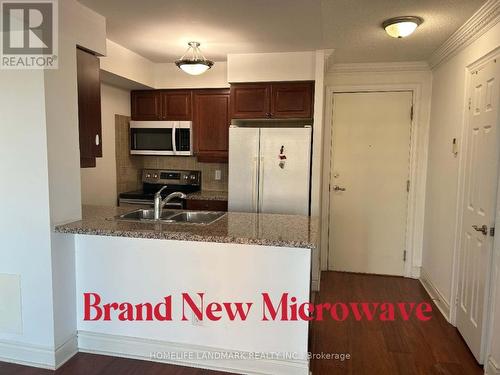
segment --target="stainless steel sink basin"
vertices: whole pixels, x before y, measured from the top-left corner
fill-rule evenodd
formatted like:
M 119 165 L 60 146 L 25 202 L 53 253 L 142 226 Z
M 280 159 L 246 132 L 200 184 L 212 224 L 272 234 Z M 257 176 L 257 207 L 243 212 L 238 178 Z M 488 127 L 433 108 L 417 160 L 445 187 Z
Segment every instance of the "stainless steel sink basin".
M 158 222 L 163 223 L 186 224 L 197 224 L 206 225 L 210 224 L 223 216 L 225 212 L 194 211 L 163 210 L 160 220 L 154 220 L 154 209 L 138 209 L 115 217 L 115 219 L 119 221 L 140 222 Z
M 169 220 L 172 220 L 177 223 L 182 223 L 203 224 L 209 224 L 215 221 L 223 216 L 226 212 L 219 212 L 197 211 L 187 211 L 185 212 L 181 212 L 170 217 L 169 216 Z
M 122 221 L 150 221 L 154 222 L 154 209 L 139 209 L 120 215 L 116 216 L 115 219 Z M 164 210 L 160 219 L 160 221 L 169 221 L 168 217 L 175 215 L 181 211 L 170 211 Z

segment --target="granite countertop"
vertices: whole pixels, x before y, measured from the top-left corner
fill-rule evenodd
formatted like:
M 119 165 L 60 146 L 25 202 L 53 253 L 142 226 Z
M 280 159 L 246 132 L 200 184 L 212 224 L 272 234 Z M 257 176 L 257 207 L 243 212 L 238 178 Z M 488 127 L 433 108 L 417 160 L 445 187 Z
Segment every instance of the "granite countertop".
M 203 190 L 201 191 L 200 191 L 188 194 L 186 199 L 191 200 L 212 200 L 227 201 L 228 199 L 228 192 L 226 191 L 207 191 Z
M 55 232 L 62 233 L 140 238 L 161 239 L 242 244 L 255 244 L 259 245 L 315 249 L 318 243 L 317 221 L 307 216 L 247 213 L 229 212 L 218 220 L 208 225 L 155 223 L 141 223 L 117 221 L 113 217 L 133 210 L 129 207 L 83 206 L 82 220 L 54 227 Z

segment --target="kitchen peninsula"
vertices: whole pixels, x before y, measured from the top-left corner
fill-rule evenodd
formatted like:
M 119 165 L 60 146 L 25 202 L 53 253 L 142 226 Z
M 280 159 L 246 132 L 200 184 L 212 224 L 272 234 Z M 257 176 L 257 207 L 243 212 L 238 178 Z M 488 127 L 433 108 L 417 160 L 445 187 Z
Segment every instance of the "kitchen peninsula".
M 317 245 L 317 226 L 314 220 L 306 216 L 229 212 L 209 225 L 161 223 L 124 222 L 116 220 L 116 216 L 130 211 L 131 208 L 84 206 L 82 220 L 54 228 L 60 236 L 75 236 L 76 252 L 76 286 L 78 338 L 80 350 L 98 353 L 110 352 L 144 359 L 155 360 L 151 353 L 175 352 L 180 355 L 163 361 L 220 370 L 249 373 L 308 374 L 308 321 L 262 321 L 262 308 L 257 303 L 262 300 L 262 293 L 267 293 L 278 304 L 284 292 L 301 303 L 309 301 L 311 274 L 311 254 Z M 172 321 L 93 321 L 84 319 L 84 293 L 94 293 L 106 301 L 128 301 L 133 304 L 160 301 L 166 296 L 172 296 Z M 183 305 L 180 296 L 184 293 L 197 297 L 202 292 L 205 301 L 225 301 L 256 302 L 253 312 L 245 321 L 228 319 L 223 316 L 219 321 L 200 320 L 194 314 L 188 313 L 188 321 L 183 320 Z M 180 353 L 221 353 L 242 353 L 243 359 L 225 358 L 216 361 L 204 358 L 183 358 Z M 272 358 L 262 358 L 257 361 L 248 359 L 255 352 L 272 353 Z M 193 298 L 200 308 L 204 301 Z

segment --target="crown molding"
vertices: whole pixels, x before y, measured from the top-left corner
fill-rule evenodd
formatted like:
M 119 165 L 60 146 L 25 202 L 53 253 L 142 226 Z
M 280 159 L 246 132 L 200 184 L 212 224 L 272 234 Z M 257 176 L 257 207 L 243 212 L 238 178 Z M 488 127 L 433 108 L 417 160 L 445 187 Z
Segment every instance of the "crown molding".
M 430 57 L 429 63 L 432 70 L 459 51 L 471 44 L 500 21 L 500 0 L 488 0 L 473 16 L 444 42 Z
M 429 71 L 430 69 L 428 63 L 425 61 L 415 61 L 411 62 L 399 62 L 377 63 L 348 63 L 334 64 L 329 68 L 328 73 L 360 73 L 364 72 L 375 73 L 385 72 L 406 71 Z

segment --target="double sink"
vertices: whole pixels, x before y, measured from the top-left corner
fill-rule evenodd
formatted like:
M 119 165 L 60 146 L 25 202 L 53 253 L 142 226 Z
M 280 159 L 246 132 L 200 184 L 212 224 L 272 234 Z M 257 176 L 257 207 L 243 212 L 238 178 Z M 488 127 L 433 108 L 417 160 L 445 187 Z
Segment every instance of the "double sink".
M 119 221 L 136 222 L 162 223 L 181 224 L 192 224 L 207 225 L 212 223 L 224 216 L 226 212 L 196 211 L 163 210 L 162 214 L 159 220 L 154 219 L 154 209 L 139 209 L 115 217 L 115 219 Z

